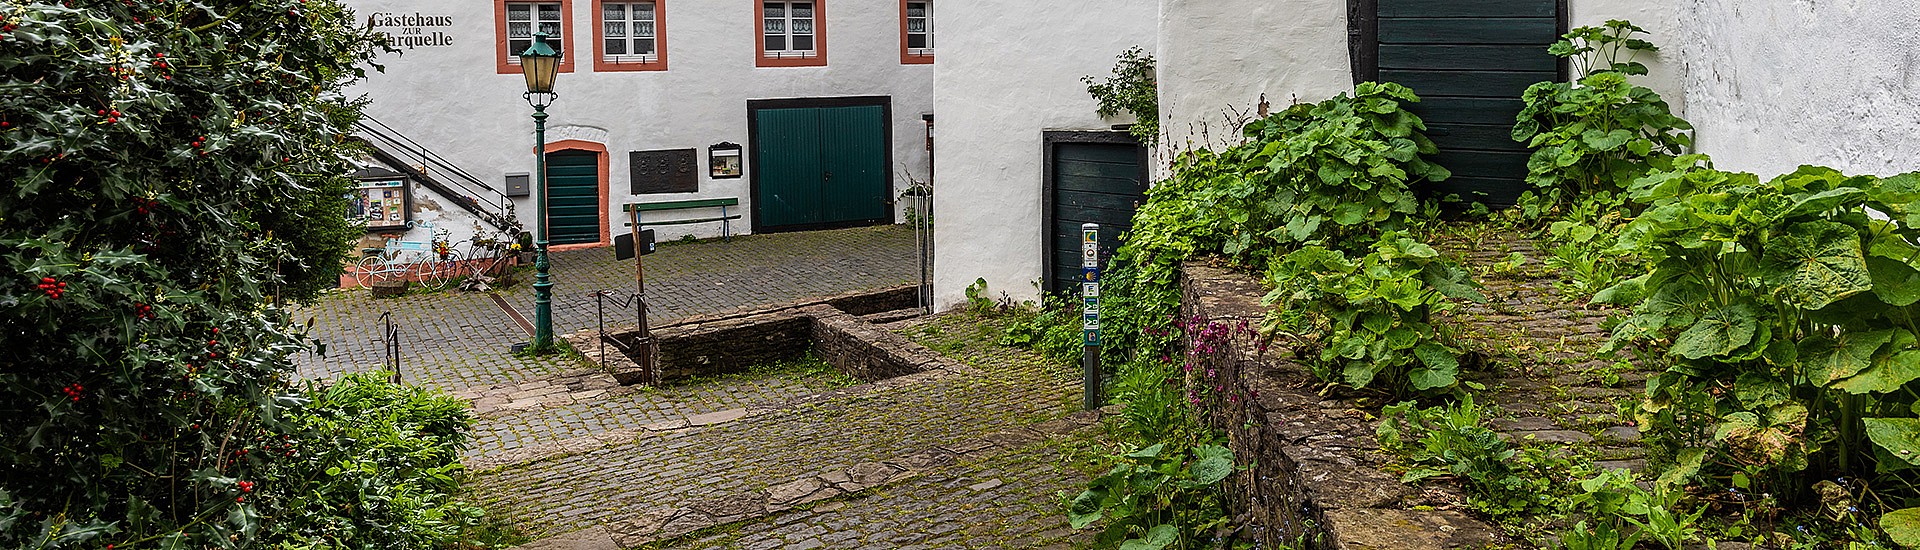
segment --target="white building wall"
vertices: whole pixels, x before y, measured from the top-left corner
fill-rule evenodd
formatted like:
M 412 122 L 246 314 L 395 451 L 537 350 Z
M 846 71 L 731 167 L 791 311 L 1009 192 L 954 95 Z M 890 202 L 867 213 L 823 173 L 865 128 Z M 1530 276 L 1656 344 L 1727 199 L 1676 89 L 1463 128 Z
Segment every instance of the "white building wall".
M 826 67 L 757 68 L 755 61 L 759 25 L 752 2 L 708 0 L 670 0 L 662 3 L 668 70 L 659 72 L 594 72 L 593 2 L 573 0 L 570 14 L 573 34 L 564 46 L 573 51 L 574 70 L 558 77 L 558 99 L 549 109 L 548 142 L 577 138 L 606 146 L 609 159 L 609 236 L 627 231 L 618 205 L 638 201 L 739 197 L 741 212 L 751 215 L 751 165 L 742 179 L 711 179 L 707 173 L 707 146 L 728 141 L 750 149 L 747 100 L 855 96 L 892 96 L 892 171 L 897 192 L 905 188 L 904 171 L 925 179 L 928 165 L 921 114 L 932 111 L 932 65 L 902 65 L 898 0 L 824 0 Z M 452 17 L 453 26 L 422 29 L 451 36 L 452 45 L 415 47 L 379 60 L 386 68 L 352 90 L 372 98 L 367 112 L 485 181 L 503 187 L 505 173 L 534 171 L 534 135 L 522 75 L 497 73 L 494 3 L 471 0 L 348 0 L 362 20 L 378 12 Z M 692 148 L 698 150 L 699 193 L 630 195 L 629 151 Z M 656 236 L 664 241 L 687 233 L 702 237 L 720 236 L 721 223 L 656 227 Z M 525 198 L 516 201 L 520 220 L 533 220 L 532 201 Z M 750 219 L 735 221 L 733 231 L 746 233 Z
M 1238 141 L 1238 127 L 1255 114 L 1263 93 L 1276 113 L 1295 101 L 1315 102 L 1352 89 L 1346 0 L 1291 0 L 1279 2 L 1256 0 L 1161 0 L 1159 77 L 1163 138 L 1165 149 L 1218 148 Z M 1161 155 L 1159 176 L 1163 176 L 1168 155 Z
M 1889 175 L 1920 169 L 1920 79 L 1920 4 L 1903 1 L 1845 0 L 1830 2 L 1750 2 L 1738 0 L 1697 0 L 1687 5 L 1676 52 L 1686 65 L 1687 116 L 1697 128 L 1698 150 L 1712 155 L 1718 168 L 1754 172 L 1766 177 L 1788 172 L 1803 164 L 1827 165 L 1848 173 Z
M 1080 77 L 1109 75 L 1118 54 L 1133 46 L 1155 49 L 1157 0 L 1074 0 L 1043 2 L 1020 0 L 936 2 L 935 13 L 941 49 L 935 77 L 937 119 L 935 145 L 938 162 L 935 187 L 936 252 L 935 303 L 944 308 L 963 301 L 965 287 L 982 277 L 995 297 L 1003 291 L 1020 300 L 1036 297 L 1034 283 L 1041 279 L 1044 235 L 1042 132 L 1046 130 L 1103 130 L 1126 120 L 1102 120 Z

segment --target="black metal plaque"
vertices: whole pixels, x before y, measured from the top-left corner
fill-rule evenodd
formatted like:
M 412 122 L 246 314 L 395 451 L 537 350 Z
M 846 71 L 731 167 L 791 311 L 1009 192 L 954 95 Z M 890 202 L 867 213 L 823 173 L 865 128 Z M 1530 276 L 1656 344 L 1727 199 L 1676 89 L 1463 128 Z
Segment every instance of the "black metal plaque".
M 698 191 L 697 150 L 689 149 L 658 150 L 630 152 L 631 194 L 690 193 Z

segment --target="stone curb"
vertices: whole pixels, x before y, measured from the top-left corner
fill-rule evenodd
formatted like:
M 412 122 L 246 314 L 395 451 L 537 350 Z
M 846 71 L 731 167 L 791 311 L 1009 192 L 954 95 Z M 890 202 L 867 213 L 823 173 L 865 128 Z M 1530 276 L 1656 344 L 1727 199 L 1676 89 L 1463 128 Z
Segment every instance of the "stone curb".
M 790 480 L 753 493 L 698 500 L 685 506 L 644 511 L 597 526 L 521 546 L 517 550 L 593 550 L 629 548 L 684 536 L 705 529 L 758 518 L 823 501 L 839 498 L 910 480 L 966 459 L 978 459 L 1048 439 L 1061 438 L 1097 425 L 1100 417 L 1118 412 L 1110 407 L 1102 410 L 1077 412 L 1055 420 L 993 434 L 951 445 L 939 446 L 889 460 L 856 464 L 846 469 Z

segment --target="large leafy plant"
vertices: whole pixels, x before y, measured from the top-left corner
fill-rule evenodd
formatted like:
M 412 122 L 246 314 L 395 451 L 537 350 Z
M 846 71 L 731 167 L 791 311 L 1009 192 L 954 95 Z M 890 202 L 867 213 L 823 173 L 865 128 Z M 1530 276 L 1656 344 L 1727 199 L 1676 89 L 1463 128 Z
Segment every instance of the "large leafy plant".
M 1521 449 L 1482 424 L 1486 411 L 1468 396 L 1457 403 L 1423 409 L 1408 401 L 1383 408 L 1380 422 L 1376 427 L 1376 437 L 1382 449 L 1400 456 L 1408 465 L 1403 483 L 1447 475 L 1460 480 L 1470 492 L 1469 504 L 1476 509 L 1498 517 L 1523 513 L 1548 511 L 1552 504 L 1541 497 L 1552 492 L 1558 474 L 1564 474 L 1566 460 L 1552 461 L 1542 451 Z
M 1310 246 L 1274 260 L 1267 278 L 1276 285 L 1263 301 L 1277 312 L 1268 316 L 1263 332 L 1291 334 L 1314 374 L 1323 381 L 1357 388 L 1382 388 L 1393 393 L 1418 393 L 1448 391 L 1459 383 L 1460 351 L 1447 344 L 1449 337 L 1432 321 L 1432 315 L 1456 308 L 1453 299 L 1484 300 L 1466 270 L 1442 258 L 1436 250 L 1401 233 L 1389 232 L 1374 243 L 1372 251 L 1359 259 L 1326 247 Z
M 1517 117 L 1511 137 L 1532 147 L 1527 179 L 1550 204 L 1599 191 L 1623 192 L 1631 181 L 1691 147 L 1690 124 L 1671 113 L 1670 107 L 1655 91 L 1629 82 L 1630 75 L 1645 75 L 1649 70 L 1636 56 L 1657 52 L 1658 47 L 1639 37 L 1647 31 L 1626 21 L 1613 20 L 1600 27 L 1584 27 L 1572 30 L 1549 49 L 1551 54 L 1570 59 L 1580 77 L 1576 82 L 1540 82 L 1523 93 L 1524 107 Z
M 1141 142 L 1152 146 L 1159 139 L 1159 120 L 1158 97 L 1155 73 L 1155 60 L 1152 54 L 1135 45 L 1120 54 L 1110 76 L 1101 81 L 1090 75 L 1082 77 L 1082 82 L 1088 85 L 1087 92 L 1098 102 L 1097 113 L 1103 117 L 1115 117 L 1123 112 L 1133 115 L 1136 121 L 1128 131 Z
M 1123 456 L 1121 462 L 1105 474 L 1093 480 L 1088 487 L 1069 501 L 1069 524 L 1081 530 L 1105 519 L 1105 527 L 1097 538 L 1101 547 L 1131 550 L 1153 550 L 1200 547 L 1195 542 L 1213 538 L 1211 530 L 1226 524 L 1229 518 L 1221 513 L 1217 486 L 1235 471 L 1232 451 L 1219 445 L 1207 444 L 1169 451 L 1165 444 L 1154 444 Z
M 1662 370 L 1649 378 L 1646 396 L 1636 412 L 1643 429 L 1673 465 L 1665 480 L 1710 480 L 1731 469 L 1762 473 L 1754 482 L 1782 495 L 1806 495 L 1809 482 L 1833 476 L 1880 477 L 1909 498 L 1920 462 L 1920 423 L 1915 408 L 1920 376 L 1920 328 L 1914 324 L 1920 291 L 1920 173 L 1892 177 L 1846 176 L 1827 168 L 1809 167 L 1763 182 L 1754 175 L 1713 170 L 1702 157 L 1682 157 L 1683 168 L 1655 173 L 1634 183 L 1632 199 L 1648 206 L 1620 238 L 1620 246 L 1647 258 L 1652 271 L 1602 292 L 1596 300 L 1633 305 L 1633 314 L 1615 329 L 1613 347 L 1634 347 Z
M 234 481 L 258 479 L 284 461 L 304 460 L 280 453 L 240 452 L 246 442 L 298 429 L 287 422 L 289 361 L 305 344 L 277 299 L 310 297 L 331 284 L 356 229 L 343 216 L 354 150 L 345 140 L 359 105 L 341 93 L 376 51 L 376 41 L 334 0 L 159 2 L 74 0 L 0 4 L 0 195 L 0 347 L 6 357 L 0 378 L 0 547 L 237 547 L 253 545 L 283 513 L 282 505 L 252 497 Z

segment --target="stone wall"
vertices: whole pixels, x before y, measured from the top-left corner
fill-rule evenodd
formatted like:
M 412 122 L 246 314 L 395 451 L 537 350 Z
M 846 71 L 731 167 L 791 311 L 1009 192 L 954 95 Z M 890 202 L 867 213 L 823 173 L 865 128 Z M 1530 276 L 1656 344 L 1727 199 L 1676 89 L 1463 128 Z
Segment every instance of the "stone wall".
M 1309 548 L 1342 550 L 1476 548 L 1498 541 L 1494 531 L 1482 522 L 1453 510 L 1407 509 L 1421 495 L 1380 469 L 1388 459 L 1380 453 L 1366 414 L 1342 402 L 1323 399 L 1313 391 L 1317 386 L 1308 373 L 1277 348 L 1262 355 L 1253 339 L 1238 336 L 1205 360 L 1230 397 L 1207 401 L 1211 424 L 1227 433 L 1238 463 L 1251 468 L 1230 479 L 1229 494 L 1236 513 L 1264 527 L 1256 536 L 1272 547 L 1305 538 Z M 1226 324 L 1258 323 L 1265 312 L 1258 300 L 1266 292 L 1253 277 L 1195 262 L 1184 267 L 1182 317 Z
M 699 317 L 652 329 L 659 348 L 659 383 L 689 378 L 745 372 L 753 366 L 800 358 L 810 350 L 843 373 L 869 382 L 921 372 L 938 359 L 935 353 L 857 317 L 915 307 L 917 300 L 916 288 L 909 286 L 743 313 Z M 639 375 L 637 362 L 610 349 L 605 358 L 592 349 L 593 332 L 583 331 L 567 338 L 591 360 L 606 367 L 624 384 L 646 383 L 648 378 Z M 623 349 L 631 349 L 638 334 L 631 330 L 606 336 Z

